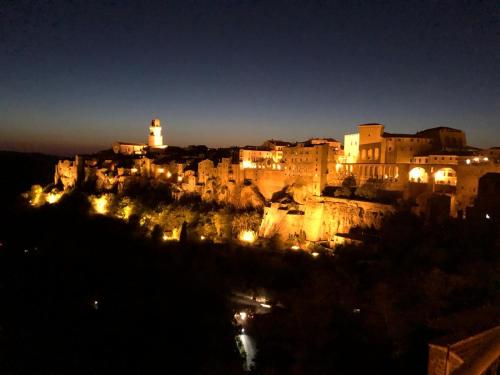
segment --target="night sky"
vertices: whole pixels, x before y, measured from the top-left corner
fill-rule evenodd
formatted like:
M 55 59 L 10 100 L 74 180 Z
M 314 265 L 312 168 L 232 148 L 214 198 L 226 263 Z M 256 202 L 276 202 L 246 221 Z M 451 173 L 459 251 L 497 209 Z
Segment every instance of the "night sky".
M 500 7 L 496 1 L 363 1 L 357 0 L 335 1 L 92 1 L 44 1 L 0 0 L 0 148 L 59 153 L 87 152 L 107 148 L 116 140 L 142 142 L 147 141 L 147 127 L 152 117 L 159 117 L 164 125 L 164 140 L 169 145 L 205 144 L 212 146 L 259 144 L 266 139 L 304 140 L 313 136 L 324 136 L 342 139 L 344 133 L 355 132 L 357 123 L 380 122 L 391 132 L 413 132 L 435 126 L 449 126 L 466 130 L 469 144 L 481 147 L 500 146 Z

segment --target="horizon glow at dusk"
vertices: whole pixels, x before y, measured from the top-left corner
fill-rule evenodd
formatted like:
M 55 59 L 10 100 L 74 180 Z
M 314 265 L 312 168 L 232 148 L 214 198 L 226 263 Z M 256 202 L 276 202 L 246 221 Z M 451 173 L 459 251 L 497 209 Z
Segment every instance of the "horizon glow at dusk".
M 3 1 L 0 7 L 3 22 L 0 34 L 0 149 L 47 152 L 61 154 L 96 151 L 110 147 L 113 141 L 146 142 L 149 121 L 155 117 L 161 118 L 165 143 L 171 145 L 205 144 L 211 147 L 256 144 L 271 138 L 295 141 L 316 137 L 331 137 L 343 140 L 343 134 L 357 132 L 357 123 L 382 122 L 389 132 L 411 133 L 436 126 L 448 126 L 465 130 L 469 145 L 481 147 L 499 146 L 500 90 L 498 11 L 495 1 L 472 2 L 460 1 L 317 1 L 57 1 Z

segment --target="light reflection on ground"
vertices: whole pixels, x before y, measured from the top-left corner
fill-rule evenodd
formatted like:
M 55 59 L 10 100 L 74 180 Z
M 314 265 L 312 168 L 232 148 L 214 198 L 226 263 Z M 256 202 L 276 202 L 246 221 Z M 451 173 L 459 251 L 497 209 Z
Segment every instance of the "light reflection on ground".
M 242 345 L 242 349 L 244 350 L 246 357 L 246 361 L 245 368 L 248 372 L 254 365 L 254 361 L 256 353 L 256 349 L 255 344 L 252 338 L 246 334 L 239 334 L 238 337 Z

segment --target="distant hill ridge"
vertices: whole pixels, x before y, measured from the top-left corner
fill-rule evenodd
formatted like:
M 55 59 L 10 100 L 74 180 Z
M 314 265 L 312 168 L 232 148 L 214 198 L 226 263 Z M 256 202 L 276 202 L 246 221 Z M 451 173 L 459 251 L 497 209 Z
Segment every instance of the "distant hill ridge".
M 6 199 L 13 198 L 17 195 L 30 189 L 31 185 L 36 184 L 46 185 L 53 181 L 54 171 L 54 166 L 61 157 L 59 156 L 36 153 L 28 153 L 13 151 L 0 150 L 0 165 L 2 177 L 1 189 L 2 199 Z

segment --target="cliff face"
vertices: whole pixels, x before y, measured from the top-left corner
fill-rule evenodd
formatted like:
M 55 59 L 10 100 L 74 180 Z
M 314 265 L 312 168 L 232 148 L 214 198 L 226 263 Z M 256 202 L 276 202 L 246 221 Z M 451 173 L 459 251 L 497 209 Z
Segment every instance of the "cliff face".
M 57 185 L 60 181 L 63 186 L 65 191 L 66 190 L 70 189 L 76 186 L 77 181 L 78 177 L 78 170 L 76 161 L 64 160 L 59 160 L 55 167 L 54 182 Z
M 233 182 L 229 182 L 225 184 L 221 184 L 215 179 L 209 179 L 201 189 L 200 195 L 204 201 L 214 201 L 218 203 L 229 204 L 237 208 L 260 208 L 264 206 L 265 199 L 259 191 L 257 187 L 253 185 L 243 185 Z
M 394 211 L 392 206 L 383 204 L 337 198 L 326 198 L 312 197 L 304 204 L 293 207 L 275 203 L 269 207 L 265 207 L 263 219 L 259 231 L 260 236 L 267 238 L 277 235 L 284 240 L 305 235 L 306 240 L 313 241 L 333 241 L 336 234 L 341 233 L 348 233 L 352 227 L 380 229 L 384 216 Z

